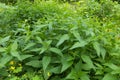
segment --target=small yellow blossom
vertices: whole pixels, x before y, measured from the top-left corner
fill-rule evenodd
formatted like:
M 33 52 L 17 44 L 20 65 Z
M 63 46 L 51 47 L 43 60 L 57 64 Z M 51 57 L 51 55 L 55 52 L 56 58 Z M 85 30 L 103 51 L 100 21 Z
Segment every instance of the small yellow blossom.
M 13 65 L 16 63 L 14 61 L 9 61 L 11 62 L 8 64 Z
M 49 71 L 47 74 L 49 77 L 51 75 Z
M 10 70 L 15 70 L 15 68 L 16 67 L 12 66 L 11 65 Z

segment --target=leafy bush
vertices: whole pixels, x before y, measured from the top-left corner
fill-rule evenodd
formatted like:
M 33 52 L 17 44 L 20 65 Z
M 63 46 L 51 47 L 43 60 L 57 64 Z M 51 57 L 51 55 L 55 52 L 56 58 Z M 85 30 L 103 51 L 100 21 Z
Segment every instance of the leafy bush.
M 119 23 L 120 15 L 120 8 L 119 10 L 120 5 L 118 3 L 107 0 L 103 0 L 99 3 L 92 0 L 87 1 L 82 0 L 73 4 L 65 3 L 59 3 L 51 0 L 49 1 L 44 1 L 36 0 L 32 3 L 28 1 L 16 3 L 14 6 L 0 4 L 0 62 L 0 79 L 5 80 L 24 80 L 28 79 L 33 80 L 72 80 L 116 80 L 120 79 L 120 27 Z

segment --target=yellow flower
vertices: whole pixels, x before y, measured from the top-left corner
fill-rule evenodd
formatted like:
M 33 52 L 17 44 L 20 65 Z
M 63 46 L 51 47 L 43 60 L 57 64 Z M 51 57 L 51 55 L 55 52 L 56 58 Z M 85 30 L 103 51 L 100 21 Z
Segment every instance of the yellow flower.
M 14 61 L 9 61 L 11 62 L 8 64 L 13 65 L 16 63 Z
M 10 70 L 15 70 L 15 68 L 16 67 L 12 66 L 11 65 Z
M 49 77 L 51 75 L 49 71 L 47 74 Z

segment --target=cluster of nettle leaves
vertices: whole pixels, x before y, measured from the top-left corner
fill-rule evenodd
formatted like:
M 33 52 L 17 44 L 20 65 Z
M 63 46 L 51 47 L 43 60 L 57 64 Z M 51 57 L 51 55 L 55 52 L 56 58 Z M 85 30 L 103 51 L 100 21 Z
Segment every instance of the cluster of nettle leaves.
M 59 3 L 52 1 L 45 1 L 35 0 L 34 2 L 30 2 L 25 0 L 25 2 L 18 2 L 13 6 L 9 6 L 0 3 L 0 79 L 3 80 L 61 80 L 116 80 L 120 79 L 120 6 L 118 3 L 107 0 L 102 0 L 98 3 L 93 0 L 80 0 L 79 2 L 68 4 L 70 3 Z

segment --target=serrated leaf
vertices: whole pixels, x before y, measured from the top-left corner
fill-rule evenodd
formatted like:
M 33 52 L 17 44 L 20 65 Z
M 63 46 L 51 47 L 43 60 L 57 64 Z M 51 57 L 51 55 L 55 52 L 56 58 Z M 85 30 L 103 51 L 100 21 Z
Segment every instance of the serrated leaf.
M 29 49 L 29 48 L 34 46 L 36 44 L 34 43 L 31 43 L 27 44 L 25 48 L 24 47 L 23 51 Z
M 75 49 L 76 48 L 83 47 L 88 43 L 85 41 L 80 41 L 82 42 L 78 42 L 74 43 L 74 45 L 69 49 Z
M 51 48 L 49 49 L 52 53 L 53 52 L 57 54 L 62 57 L 63 57 L 63 55 L 60 49 L 56 48 Z
M 101 48 L 99 43 L 98 42 L 94 42 L 93 45 L 93 46 L 96 51 L 98 56 L 100 56 L 100 50 Z
M 63 43 L 65 43 L 63 42 L 69 39 L 69 38 L 68 34 L 64 34 L 63 37 L 62 35 L 56 46 L 59 46 Z
M 51 61 L 51 57 L 47 56 L 44 56 L 42 60 L 43 70 L 45 71 Z
M 116 77 L 110 74 L 106 74 L 103 78 L 102 80 L 118 80 Z
M 40 68 L 42 65 L 41 66 L 41 61 L 37 60 L 31 60 L 31 61 L 26 63 L 26 65 L 28 65 L 36 68 Z

